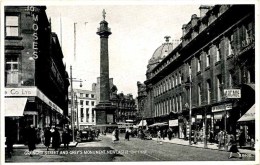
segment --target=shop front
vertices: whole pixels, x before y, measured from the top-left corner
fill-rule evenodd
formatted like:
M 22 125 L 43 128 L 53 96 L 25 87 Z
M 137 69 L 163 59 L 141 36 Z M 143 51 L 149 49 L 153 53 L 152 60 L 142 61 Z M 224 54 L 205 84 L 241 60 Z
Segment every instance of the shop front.
M 35 128 L 39 131 L 43 130 L 45 127 L 53 125 L 58 126 L 61 119 L 63 115 L 63 110 L 61 109 L 54 103 L 45 95 L 41 91 L 35 87 L 29 88 L 5 88 L 5 96 L 4 100 L 5 110 L 5 130 L 12 132 L 10 133 L 14 138 L 14 143 L 24 143 L 26 138 L 26 130 L 30 125 L 34 125 Z

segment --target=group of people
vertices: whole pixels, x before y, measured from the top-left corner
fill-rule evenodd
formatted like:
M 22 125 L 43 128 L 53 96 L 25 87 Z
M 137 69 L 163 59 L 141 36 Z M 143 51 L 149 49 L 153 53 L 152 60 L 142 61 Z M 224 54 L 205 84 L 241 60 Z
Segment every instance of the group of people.
M 70 136 L 69 129 L 67 128 L 64 129 L 61 136 L 60 137 L 60 133 L 57 128 L 53 126 L 53 127 L 50 128 L 48 127 L 45 128 L 44 133 L 42 138 L 42 142 L 47 148 L 47 152 L 52 144 L 52 148 L 54 148 L 54 150 L 58 150 L 59 146 L 60 148 L 61 141 L 64 145 L 64 148 L 68 149 L 68 148 L 70 141 Z M 30 125 L 30 126 L 27 130 L 27 138 L 26 142 L 28 146 L 29 151 L 34 151 L 36 148 L 36 144 L 38 144 L 37 128 L 36 130 L 34 127 L 34 125 Z M 32 154 L 29 155 L 32 156 Z M 62 136 L 62 140 L 61 139 Z

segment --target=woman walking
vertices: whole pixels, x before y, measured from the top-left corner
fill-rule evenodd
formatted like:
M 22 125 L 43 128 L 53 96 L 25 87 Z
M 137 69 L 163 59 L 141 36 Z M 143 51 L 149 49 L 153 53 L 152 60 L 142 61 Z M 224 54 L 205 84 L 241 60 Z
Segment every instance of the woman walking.
M 52 142 L 52 146 L 55 150 L 55 151 L 59 148 L 60 144 L 60 133 L 59 133 L 57 128 L 55 128 L 55 132 L 54 130 L 52 137 L 53 135 L 52 140 L 53 138 Z
M 230 154 L 229 159 L 232 158 L 232 154 L 235 153 L 237 153 L 238 154 L 240 159 L 242 159 L 241 153 L 239 151 L 237 147 L 237 145 L 236 141 L 235 141 L 233 136 L 231 135 L 229 144 L 231 145 L 231 146 L 229 150 Z
M 64 129 L 64 132 L 62 134 L 62 139 L 64 146 L 64 148 L 68 149 L 69 147 L 70 139 L 70 135 L 68 131 L 68 129 Z

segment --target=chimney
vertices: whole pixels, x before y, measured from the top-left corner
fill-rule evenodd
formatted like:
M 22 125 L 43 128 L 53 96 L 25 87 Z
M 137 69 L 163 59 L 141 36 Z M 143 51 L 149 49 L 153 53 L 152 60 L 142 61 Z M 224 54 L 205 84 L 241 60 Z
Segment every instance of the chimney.
M 200 11 L 200 16 L 201 18 L 205 16 L 208 11 L 209 11 L 211 6 L 203 5 L 202 5 L 199 7 Z
M 186 28 L 187 24 L 183 24 L 182 29 L 182 36 L 185 36 L 186 32 Z
M 193 14 L 191 17 L 191 26 L 193 27 L 197 24 L 198 18 L 196 14 Z

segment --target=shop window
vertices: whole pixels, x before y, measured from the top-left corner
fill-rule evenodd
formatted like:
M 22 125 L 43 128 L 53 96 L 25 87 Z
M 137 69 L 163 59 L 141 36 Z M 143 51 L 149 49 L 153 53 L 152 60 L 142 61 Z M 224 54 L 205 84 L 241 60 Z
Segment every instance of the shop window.
M 6 36 L 18 36 L 19 34 L 19 21 L 18 23 L 19 17 L 17 16 L 6 16 L 6 27 L 5 31 L 6 30 L 5 32 Z
M 9 57 L 7 58 L 6 59 L 6 64 L 5 69 L 7 78 L 6 76 L 6 83 L 9 84 L 18 84 L 18 57 Z

